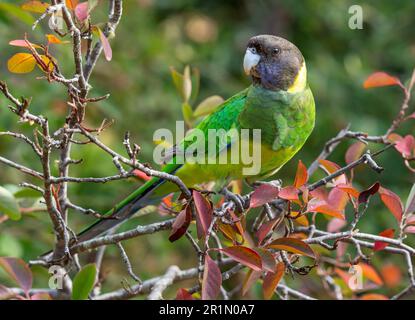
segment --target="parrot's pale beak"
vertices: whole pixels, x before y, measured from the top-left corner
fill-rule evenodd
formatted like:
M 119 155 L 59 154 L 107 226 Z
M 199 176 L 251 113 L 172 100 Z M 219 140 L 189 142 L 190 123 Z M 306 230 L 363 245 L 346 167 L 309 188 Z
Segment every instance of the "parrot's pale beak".
M 244 70 L 247 75 L 250 75 L 251 69 L 257 65 L 260 59 L 260 55 L 256 53 L 252 52 L 253 51 L 249 48 L 247 48 L 244 58 L 243 64 Z

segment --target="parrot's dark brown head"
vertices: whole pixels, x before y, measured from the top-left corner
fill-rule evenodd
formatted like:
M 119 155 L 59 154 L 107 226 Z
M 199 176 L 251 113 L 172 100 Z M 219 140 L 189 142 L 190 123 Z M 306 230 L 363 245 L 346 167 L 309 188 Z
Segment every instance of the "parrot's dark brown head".
M 247 75 L 251 75 L 254 85 L 259 85 L 267 89 L 274 90 L 282 90 L 290 92 L 295 92 L 303 90 L 307 84 L 305 62 L 303 56 L 298 48 L 294 44 L 283 38 L 271 35 L 259 35 L 251 38 L 248 42 L 244 60 L 244 69 Z

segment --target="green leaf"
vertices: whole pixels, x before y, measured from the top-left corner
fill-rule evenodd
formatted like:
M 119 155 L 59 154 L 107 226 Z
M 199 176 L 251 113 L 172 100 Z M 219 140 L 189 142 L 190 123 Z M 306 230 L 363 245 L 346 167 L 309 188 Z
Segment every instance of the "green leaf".
M 12 16 L 25 23 L 29 25 L 32 25 L 35 21 L 35 20 L 31 14 L 25 11 L 18 6 L 14 4 L 8 3 L 0 2 L 0 11 L 3 11 L 8 15 Z
M 0 212 L 1 212 L 7 215 L 10 219 L 15 220 L 19 220 L 21 217 L 20 209 L 16 200 L 12 193 L 3 187 L 0 187 Z
M 92 289 L 95 283 L 97 273 L 96 264 L 88 264 L 82 268 L 77 274 L 74 279 L 73 282 L 72 300 L 84 300 L 88 299 L 88 296 Z
M 43 195 L 40 192 L 30 188 L 20 188 L 14 192 L 13 193 L 14 197 L 17 198 L 38 198 Z

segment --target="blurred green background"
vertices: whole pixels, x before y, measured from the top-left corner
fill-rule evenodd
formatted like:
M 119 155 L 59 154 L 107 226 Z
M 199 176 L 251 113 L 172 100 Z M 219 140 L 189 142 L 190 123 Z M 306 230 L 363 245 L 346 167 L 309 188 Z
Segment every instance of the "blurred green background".
M 90 81 L 93 87 L 92 96 L 110 93 L 112 97 L 104 102 L 90 105 L 87 116 L 89 126 L 98 126 L 105 117 L 116 121 L 100 138 L 115 149 L 123 153 L 122 141 L 124 132 L 130 130 L 133 141 L 142 147 L 141 160 L 152 162 L 153 131 L 162 127 L 174 130 L 176 120 L 182 120 L 181 101 L 171 80 L 169 66 L 181 71 L 187 64 L 201 71 L 201 85 L 198 102 L 215 93 L 227 98 L 249 85 L 249 79 L 243 74 L 242 60 L 247 40 L 253 35 L 267 33 L 287 38 L 299 47 L 306 59 L 310 84 L 315 97 L 317 109 L 317 122 L 314 132 L 303 149 L 277 176 L 287 184 L 292 182 L 298 158 L 308 166 L 320 152 L 325 142 L 350 122 L 352 130 L 364 131 L 374 135 L 383 133 L 397 113 L 402 99 L 401 91 L 394 87 L 366 90 L 362 88 L 363 80 L 374 71 L 383 70 L 407 81 L 415 64 L 415 2 L 410 0 L 349 1 L 345 0 L 322 1 L 314 0 L 295 1 L 281 0 L 238 1 L 200 0 L 125 0 L 124 14 L 111 45 L 113 50 L 113 59 L 110 63 L 101 58 Z M 7 69 L 7 59 L 21 48 L 8 46 L 10 40 L 23 38 L 25 31 L 32 42 L 44 42 L 44 34 L 49 32 L 45 22 L 32 32 L 30 24 L 35 18 L 13 16 L 0 6 L 0 80 L 6 80 L 15 96 L 33 97 L 31 112 L 45 114 L 51 121 L 52 130 L 62 125 L 67 111 L 64 89 L 59 85 L 36 79 L 40 71 L 23 75 L 11 74 Z M 195 266 L 197 259 L 185 238 L 173 244 L 169 243 L 167 232 L 155 235 L 127 241 L 126 248 L 132 260 L 134 270 L 144 279 L 164 272 L 169 264 L 176 263 L 182 268 Z M 44 212 L 25 215 L 19 222 L 9 221 L 0 224 L 0 255 L 20 256 L 28 261 L 52 246 L 51 226 Z M 387 168 L 380 176 L 364 166 L 356 170 L 356 186 L 365 188 L 377 180 L 401 196 L 404 201 L 415 178 L 405 168 L 399 155 L 391 149 L 379 158 L 379 164 Z M 73 202 L 100 211 L 105 211 L 135 188 L 137 181 L 125 181 L 102 185 L 93 184 L 71 185 L 70 194 Z M 74 159 L 83 158 L 83 164 L 71 168 L 71 176 L 104 176 L 117 173 L 110 158 L 93 146 L 74 146 Z M 387 228 L 397 228 L 394 218 L 375 198 L 370 209 L 362 220 L 359 229 L 376 234 Z M 0 155 L 40 170 L 40 166 L 27 146 L 8 137 L 0 137 Z M 104 259 L 105 290 L 120 287 L 121 278 L 128 276 L 115 247 L 109 247 Z M 20 123 L 6 108 L 7 101 L 0 96 L 0 131 L 20 131 L 31 134 L 32 129 L 29 125 Z M 362 5 L 364 22 L 362 30 L 352 30 L 348 27 L 349 7 L 354 4 Z M 71 53 L 68 46 L 55 46 L 53 53 L 67 75 L 73 68 Z M 1 164 L 0 185 L 9 185 L 32 180 Z M 71 213 L 72 228 L 79 230 L 94 218 Z M 379 253 L 375 255 L 374 263 L 380 267 L 385 259 L 396 262 L 405 273 L 404 260 Z M 342 144 L 329 159 L 344 165 L 344 153 L 351 141 Z M 94 23 L 105 21 L 106 1 L 102 1 L 92 17 Z M 46 286 L 47 272 L 35 267 L 35 286 Z M 301 277 L 298 286 L 307 286 L 311 293 L 325 297 L 312 280 L 308 285 Z M 161 219 L 152 215 L 133 220 L 129 225 Z M 402 127 L 401 134 L 413 133 L 413 122 Z M 0 283 L 9 284 L 8 280 L 0 275 Z M 24 3 L 4 0 L 0 3 Z

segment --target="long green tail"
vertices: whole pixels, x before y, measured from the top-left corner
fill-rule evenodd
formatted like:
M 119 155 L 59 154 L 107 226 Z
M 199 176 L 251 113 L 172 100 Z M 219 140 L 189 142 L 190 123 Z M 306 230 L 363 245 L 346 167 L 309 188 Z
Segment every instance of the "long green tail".
M 146 183 L 131 194 L 112 209 L 105 213 L 105 217 L 100 219 L 82 231 L 77 236 L 77 240 L 80 242 L 88 240 L 100 235 L 111 230 L 113 228 L 124 222 L 140 209 L 150 204 L 154 204 L 161 199 L 163 195 L 159 196 L 153 196 L 154 192 L 165 181 L 158 179 L 151 179 Z

